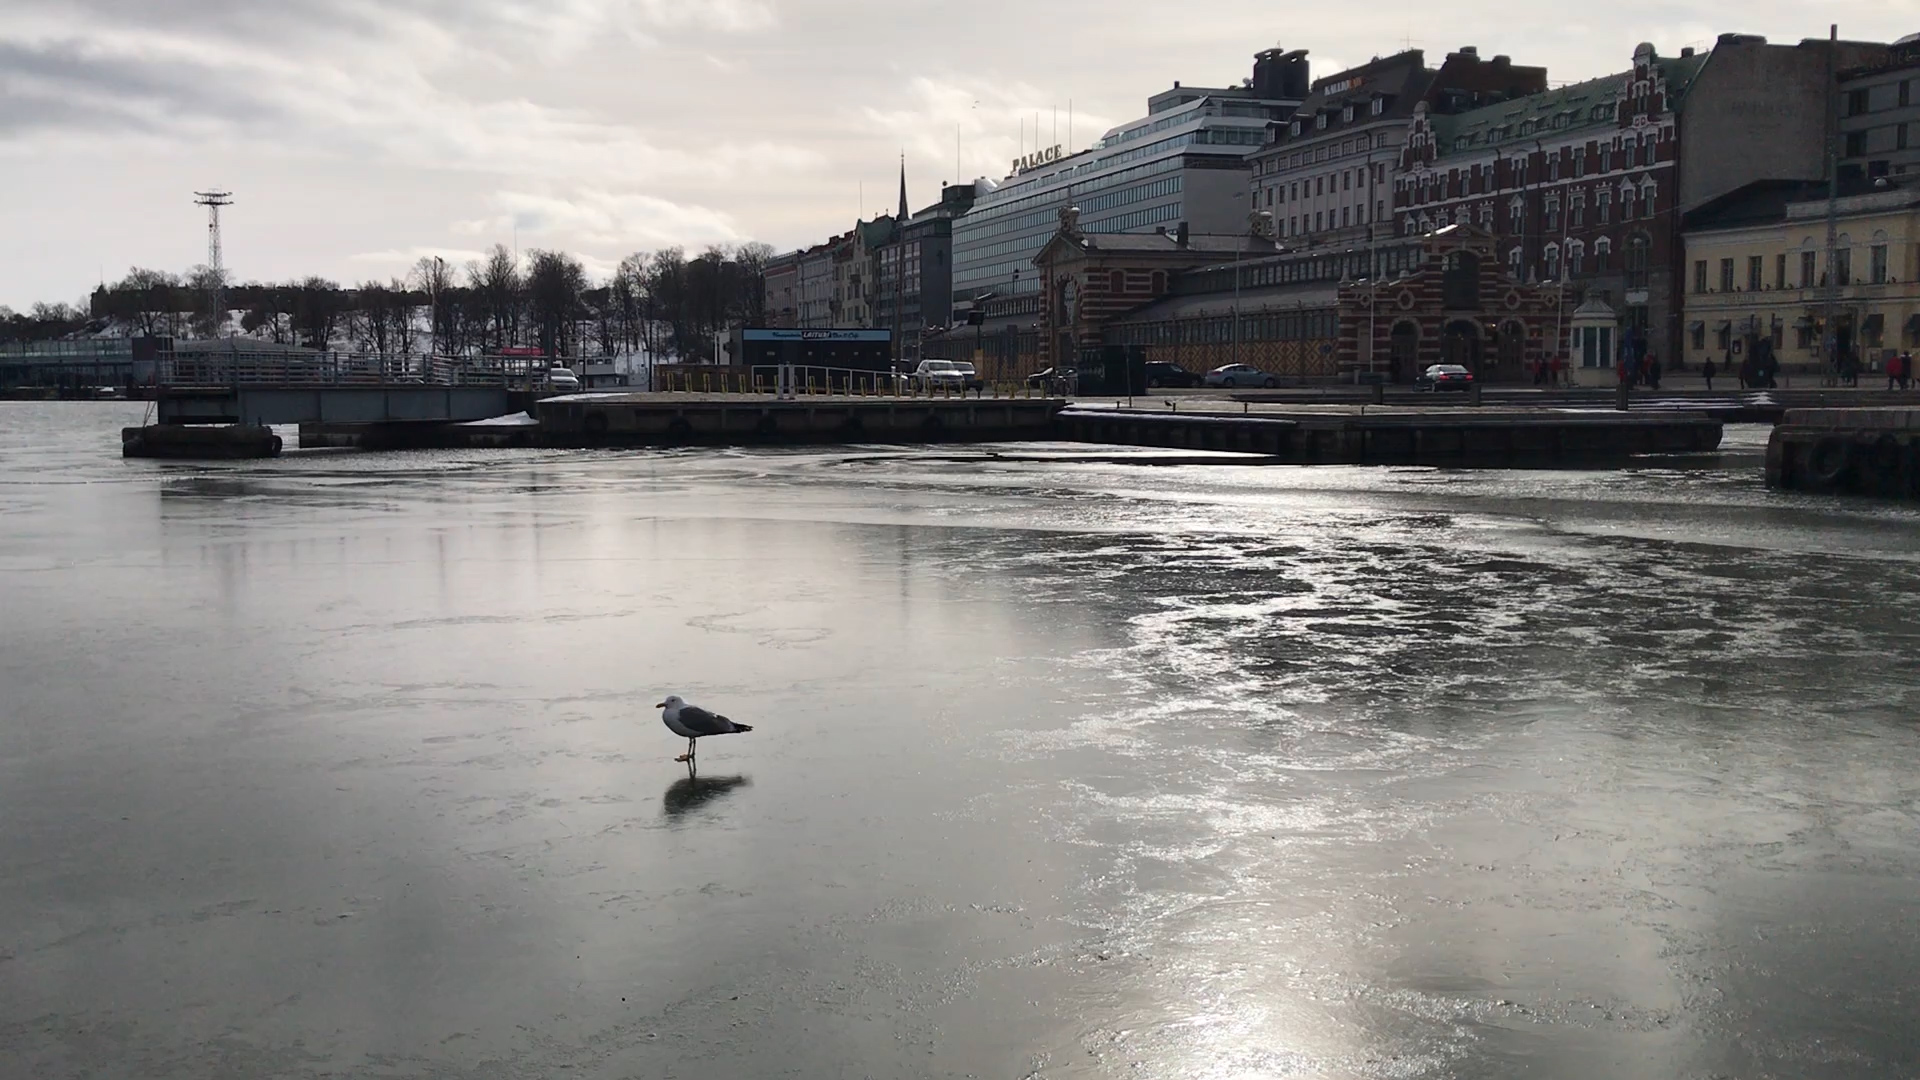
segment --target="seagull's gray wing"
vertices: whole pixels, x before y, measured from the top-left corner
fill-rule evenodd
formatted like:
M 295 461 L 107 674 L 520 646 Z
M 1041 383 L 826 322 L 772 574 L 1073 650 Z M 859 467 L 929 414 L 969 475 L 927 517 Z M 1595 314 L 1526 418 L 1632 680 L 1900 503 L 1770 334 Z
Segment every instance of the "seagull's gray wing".
M 699 736 L 730 734 L 734 731 L 734 726 L 729 719 L 699 707 L 691 705 L 683 705 L 679 711 L 678 720 L 685 728 Z

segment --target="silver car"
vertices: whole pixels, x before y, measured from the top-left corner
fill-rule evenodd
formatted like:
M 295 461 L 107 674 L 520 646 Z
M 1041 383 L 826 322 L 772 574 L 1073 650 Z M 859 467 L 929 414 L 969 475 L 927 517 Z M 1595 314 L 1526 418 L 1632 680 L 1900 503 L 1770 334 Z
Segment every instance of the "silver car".
M 1204 376 L 1204 385 L 1211 388 L 1221 388 L 1254 387 L 1273 388 L 1278 386 L 1277 378 L 1250 365 L 1235 363 L 1221 366 L 1211 370 Z

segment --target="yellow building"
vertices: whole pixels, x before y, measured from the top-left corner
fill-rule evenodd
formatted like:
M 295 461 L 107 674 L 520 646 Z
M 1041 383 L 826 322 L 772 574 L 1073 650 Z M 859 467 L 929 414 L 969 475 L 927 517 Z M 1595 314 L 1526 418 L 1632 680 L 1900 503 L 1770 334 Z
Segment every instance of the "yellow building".
M 1682 227 L 1687 274 L 1683 308 L 1685 361 L 1691 367 L 1710 359 L 1718 365 L 1741 362 L 1762 338 L 1770 338 L 1776 359 L 1784 365 L 1819 368 L 1825 363 L 1822 342 L 1830 337 L 1839 355 L 1853 354 L 1865 368 L 1877 368 L 1891 354 L 1920 348 L 1920 187 L 1848 185 L 1836 203 L 1834 275 L 1839 285 L 1829 296 L 1827 254 L 1829 202 L 1825 183 L 1779 182 L 1754 183 L 1687 214 Z M 1835 315 L 1829 336 L 1825 319 L 1830 301 Z

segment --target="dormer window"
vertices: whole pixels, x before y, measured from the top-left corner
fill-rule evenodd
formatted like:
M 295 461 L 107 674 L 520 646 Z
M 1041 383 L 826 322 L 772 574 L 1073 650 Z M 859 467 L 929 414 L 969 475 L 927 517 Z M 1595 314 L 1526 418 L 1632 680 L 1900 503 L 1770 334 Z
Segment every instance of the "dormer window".
M 1342 121 L 1345 123 L 1351 123 L 1354 118 L 1354 110 L 1352 105 L 1346 105 L 1342 111 Z
M 1301 121 L 1295 120 L 1289 124 L 1290 136 L 1297 137 L 1301 135 L 1303 129 Z
M 1315 119 L 1315 126 L 1316 130 L 1324 130 L 1327 126 L 1328 118 L 1326 113 L 1318 113 Z
M 1370 104 L 1370 114 L 1376 116 L 1383 115 L 1386 103 L 1384 98 L 1375 97 Z

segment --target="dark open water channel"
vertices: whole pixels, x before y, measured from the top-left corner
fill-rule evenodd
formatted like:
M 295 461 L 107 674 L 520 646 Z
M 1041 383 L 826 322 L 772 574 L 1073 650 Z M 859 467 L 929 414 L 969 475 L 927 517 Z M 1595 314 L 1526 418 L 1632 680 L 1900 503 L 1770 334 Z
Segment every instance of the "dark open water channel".
M 1716 463 L 1606 473 L 1176 467 L 990 461 L 969 452 L 291 454 L 277 461 L 203 466 L 120 462 L 115 439 L 138 405 L 0 405 L 0 1074 L 25 1077 L 1646 1077 L 1920 1076 L 1920 512 L 1765 493 L 1750 430 Z M 706 744 L 694 783 L 650 705 L 672 690 L 758 726 L 754 735 Z

